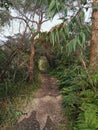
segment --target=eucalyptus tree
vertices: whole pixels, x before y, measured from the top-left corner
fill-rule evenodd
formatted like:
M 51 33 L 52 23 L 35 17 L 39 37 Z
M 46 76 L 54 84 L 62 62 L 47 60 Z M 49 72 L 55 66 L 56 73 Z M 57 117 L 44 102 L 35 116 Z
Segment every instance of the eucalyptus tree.
M 92 15 L 92 34 L 90 35 L 92 35 L 91 39 L 90 48 L 90 69 L 94 71 L 96 71 L 97 68 L 98 70 L 98 0 L 93 0 L 92 7 L 93 10 Z
M 97 44 L 98 38 L 98 0 L 68 0 L 70 1 L 63 0 L 57 1 L 59 0 L 51 0 L 51 2 L 49 6 L 49 10 L 48 11 L 50 16 L 53 17 L 55 13 L 63 14 L 62 15 L 60 15 L 64 17 L 61 17 L 66 24 L 65 23 L 66 28 L 65 35 L 67 32 L 67 37 L 70 37 L 68 43 L 66 47 L 68 52 L 70 53 L 71 52 L 77 48 L 77 45 L 79 45 L 82 49 L 87 40 L 91 39 L 90 46 L 90 57 L 89 61 L 90 69 L 93 70 L 97 67 L 98 67 L 98 42 Z M 88 9 L 92 10 L 92 15 L 89 20 L 85 24 L 85 18 L 87 17 L 86 12 Z M 90 31 L 90 27 L 92 24 L 92 28 Z M 68 16 L 69 14 L 69 18 Z M 54 37 L 53 35 L 52 37 Z M 65 36 L 66 38 L 66 35 Z M 83 59 L 82 60 L 83 62 Z
M 13 19 L 17 19 L 24 23 L 24 28 L 26 28 L 26 31 L 30 33 L 31 37 L 30 36 L 31 48 L 30 46 L 31 50 L 29 67 L 29 78 L 31 82 L 33 79 L 32 75 L 33 77 L 34 61 L 35 50 L 34 46 L 35 42 L 34 44 L 36 38 L 39 37 L 41 30 L 41 28 L 42 24 L 48 20 L 50 19 L 46 16 L 46 14 L 49 2 L 48 0 L 43 0 L 45 1 L 41 0 L 40 1 L 38 0 L 27 0 L 29 1 L 25 0 L 10 0 L 10 1 L 12 4 L 13 5 L 11 9 L 10 7 L 10 11 L 14 12 L 15 13 L 10 13 L 9 18 L 10 16 L 11 21 Z M 12 15 L 15 14 L 17 15 Z
M 72 85 L 75 91 L 75 96 L 76 95 L 82 95 L 78 93 L 83 93 L 85 93 L 81 96 L 80 97 L 80 102 L 79 100 L 80 105 L 75 105 L 76 107 L 75 111 L 79 110 L 77 114 L 75 114 L 77 119 L 76 119 L 78 123 L 76 123 L 76 128 L 74 127 L 72 128 L 77 130 L 80 129 L 94 129 L 94 130 L 98 128 L 97 122 L 98 122 L 97 112 L 96 112 L 94 117 L 92 112 L 93 112 L 94 108 L 95 110 L 96 111 L 97 105 L 95 102 L 96 99 L 94 98 L 97 92 L 98 80 L 98 74 L 97 70 L 98 64 L 98 0 L 89 1 L 81 0 L 68 0 L 70 1 L 64 0 L 60 0 L 60 2 L 56 0 L 54 1 L 52 0 L 49 8 L 50 16 L 55 15 L 52 13 L 58 12 L 63 14 L 63 19 L 66 24 L 64 25 L 67 27 L 64 34 L 64 32 L 62 32 L 67 39 L 64 41 L 67 41 L 66 46 L 68 52 L 77 51 L 78 47 L 77 49 L 78 46 L 80 51 L 79 51 L 78 55 L 80 55 L 82 50 L 82 54 L 83 52 L 87 43 L 90 48 L 89 52 L 90 54 L 89 65 L 87 67 L 85 63 L 85 62 L 83 58 L 81 59 L 86 71 L 84 71 L 88 74 L 83 73 L 78 75 L 76 73 L 78 72 L 75 72 L 75 75 L 76 79 L 79 78 L 79 80 L 77 83 L 76 80 L 71 81 L 69 77 L 69 83 L 71 82 L 70 88 L 72 89 Z M 62 85 L 64 80 L 65 82 L 64 86 L 65 96 L 65 104 L 68 104 L 66 103 L 71 101 L 69 99 L 73 100 L 72 99 L 72 95 L 69 95 L 74 93 L 73 91 L 70 91 L 67 84 L 68 82 L 68 76 L 61 79 L 64 79 L 60 81 Z M 92 11 L 92 15 L 90 21 L 86 21 L 91 23 L 90 24 L 90 25 L 85 24 L 85 18 L 86 16 L 84 12 L 90 8 Z M 94 118 L 90 118 L 89 114 L 87 114 L 90 107 L 86 107 L 88 106 L 89 103 L 91 105 L 91 112 L 90 110 L 91 116 Z M 54 34 L 54 30 L 52 34 L 53 43 L 54 43 L 56 35 Z M 78 86 L 79 84 L 79 90 L 77 94 L 75 87 L 76 86 Z M 66 92 L 68 91 L 68 97 L 66 100 Z M 91 40 L 90 45 L 88 44 L 87 40 Z M 87 85 L 80 81 L 83 79 Z M 88 67 L 90 71 L 88 72 L 85 68 Z M 88 122 L 92 122 L 95 121 L 95 123 L 89 123 L 89 125 L 87 125 Z M 92 98 L 91 94 L 93 91 L 94 95 Z M 92 26 L 92 29 L 90 30 L 89 26 Z M 91 97 L 89 101 L 87 101 L 87 97 L 89 100 L 89 97 Z M 68 19 L 68 14 L 71 16 Z M 70 11 L 72 12 L 68 13 L 68 12 L 70 8 Z M 81 98 L 83 102 L 82 104 L 81 102 Z M 59 29 L 58 27 L 58 32 L 60 32 Z M 95 108 L 92 107 L 94 104 Z M 72 109 L 73 112 L 74 108 L 74 106 Z M 76 85 L 73 84 L 76 82 Z M 71 75 L 70 71 L 69 74 L 70 75 Z M 84 97 L 86 97 L 86 101 L 85 99 Z M 83 105 L 85 106 L 83 109 Z M 72 80 L 73 78 L 73 76 L 72 75 Z M 78 99 L 77 96 L 76 99 Z M 84 115 L 85 117 L 85 118 L 83 117 Z M 62 10 L 64 9 L 65 11 Z M 89 94 L 88 92 L 89 89 Z M 81 91 L 80 89 L 81 87 Z
M 83 57 L 83 52 L 88 44 L 88 40 L 89 42 L 91 32 L 90 27 L 91 23 L 91 19 L 89 17 L 88 21 L 84 20 L 86 19 L 86 14 L 89 9 L 91 9 L 91 1 L 81 0 L 68 0 L 70 1 L 64 0 L 59 0 L 61 1 L 55 0 L 51 0 L 48 11 L 48 15 L 51 17 L 54 17 L 55 14 L 58 14 L 63 21 L 62 26 L 61 26 L 57 28 L 53 30 L 55 31 L 51 31 L 51 35 L 50 36 L 52 40 L 53 44 L 58 38 L 56 37 L 60 37 L 62 32 L 63 44 L 65 50 L 65 46 L 68 53 L 69 54 L 76 51 L 78 52 L 79 59 L 81 60 L 83 66 L 86 67 L 86 64 Z M 62 41 L 61 40 L 60 38 L 58 42 Z

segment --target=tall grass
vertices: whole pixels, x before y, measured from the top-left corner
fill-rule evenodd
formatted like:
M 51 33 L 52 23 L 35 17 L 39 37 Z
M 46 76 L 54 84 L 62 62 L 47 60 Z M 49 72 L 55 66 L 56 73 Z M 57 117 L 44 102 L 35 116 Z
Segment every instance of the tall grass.
M 20 110 L 20 108 L 23 104 L 24 102 L 28 102 L 32 96 L 39 86 L 40 82 L 40 78 L 37 70 L 35 74 L 34 72 L 34 80 L 33 84 L 30 83 L 26 81 L 20 81 L 15 83 L 15 82 L 8 79 L 4 79 L 4 81 L 0 82 L 0 126 L 2 125 L 7 126 L 7 125 L 15 123 L 19 117 L 20 116 L 23 114 Z

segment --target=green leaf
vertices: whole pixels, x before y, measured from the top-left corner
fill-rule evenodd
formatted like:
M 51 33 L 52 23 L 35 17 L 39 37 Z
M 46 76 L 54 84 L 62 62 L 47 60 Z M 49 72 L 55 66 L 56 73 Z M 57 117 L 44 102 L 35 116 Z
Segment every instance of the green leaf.
M 49 6 L 48 12 L 50 13 L 55 7 L 56 5 L 56 1 L 54 0 L 52 0 Z
M 57 28 L 56 31 L 56 36 L 58 43 L 60 41 L 59 36 L 59 32 Z
M 68 36 L 69 38 L 69 26 L 67 25 L 65 29 L 66 29 L 66 33 Z
M 87 31 L 90 33 L 91 31 L 90 27 L 91 26 L 87 25 L 85 26 Z
M 16 111 L 15 114 L 17 116 L 21 116 L 22 114 L 22 112 Z
M 75 51 L 77 43 L 76 45 L 77 41 L 77 39 L 75 38 L 73 39 L 68 43 L 66 47 L 67 51 L 69 54 L 73 51 Z
M 79 35 L 78 37 L 77 42 L 80 47 L 83 47 L 80 40 Z
M 50 37 L 50 39 L 53 44 L 54 47 L 55 39 L 55 33 L 53 32 L 51 32 Z
M 81 22 L 84 21 L 85 17 L 85 14 L 83 10 L 82 10 L 80 14 Z
M 82 38 L 81 44 L 82 42 L 83 46 L 86 40 L 86 37 L 84 32 L 82 30 L 80 33 L 80 37 Z

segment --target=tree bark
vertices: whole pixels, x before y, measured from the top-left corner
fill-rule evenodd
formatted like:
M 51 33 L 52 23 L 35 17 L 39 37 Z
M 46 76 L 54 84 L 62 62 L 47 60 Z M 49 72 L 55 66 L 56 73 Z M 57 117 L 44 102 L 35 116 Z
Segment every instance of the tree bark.
M 34 60 L 35 52 L 34 43 L 34 39 L 38 34 L 38 32 L 37 32 L 33 34 L 31 38 L 31 43 L 30 50 L 31 48 L 30 54 L 30 58 L 29 71 L 29 81 L 32 82 L 33 82 L 33 78 L 34 64 Z
M 94 9 L 93 7 L 92 18 L 92 29 L 91 36 L 90 51 L 90 70 L 96 71 L 96 70 L 98 66 L 98 9 Z M 98 6 L 98 0 L 94 0 L 93 5 L 94 8 L 97 4 Z
M 31 49 L 30 60 L 29 73 L 29 81 L 32 82 L 33 82 L 33 77 L 34 65 L 34 58 L 35 52 L 34 43 L 31 43 Z
M 34 61 L 35 51 L 34 44 L 34 40 L 40 31 L 41 27 L 41 23 L 39 23 L 37 28 L 37 32 L 32 35 L 31 42 L 31 50 L 30 59 L 29 72 L 29 80 L 32 84 L 33 80 L 33 76 L 34 66 Z

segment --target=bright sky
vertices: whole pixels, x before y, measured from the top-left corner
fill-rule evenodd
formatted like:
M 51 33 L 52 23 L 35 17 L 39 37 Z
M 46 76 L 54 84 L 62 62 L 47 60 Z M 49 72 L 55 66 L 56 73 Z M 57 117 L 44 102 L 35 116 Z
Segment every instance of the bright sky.
M 1 33 L 0 34 L 0 39 L 4 40 L 5 39 L 4 36 L 11 36 L 15 34 L 19 33 L 19 29 L 20 27 L 20 32 L 23 32 L 25 24 L 23 23 L 20 25 L 18 21 L 19 20 L 13 20 L 11 23 L 10 27 L 8 26 L 7 26 L 3 28 L 3 32 Z M 42 26 L 41 30 L 44 31 L 48 31 L 54 26 L 61 23 L 62 21 L 58 18 L 57 14 L 53 19 L 53 20 L 48 21 L 42 24 Z
M 10 27 L 8 26 L 7 26 L 3 28 L 3 32 L 0 33 L 0 38 L 1 40 L 5 40 L 4 36 L 11 36 L 15 34 L 19 33 L 19 29 L 20 27 L 20 32 L 23 32 L 25 24 L 22 22 L 21 26 L 18 21 L 19 20 L 13 20 L 11 23 Z M 61 23 L 62 22 L 59 18 L 57 14 L 53 19 L 54 20 L 48 21 L 42 24 L 42 26 L 41 30 L 44 31 L 48 31 L 54 26 Z M 86 19 L 85 17 L 85 20 L 86 22 L 90 20 L 89 19 L 91 16 L 91 9 L 88 9 L 87 13 L 85 10 Z M 16 13 L 12 11 L 12 13 L 15 17 L 16 15 Z
M 61 21 L 57 15 L 53 18 L 53 20 L 45 22 L 46 23 L 43 23 L 42 27 L 42 31 L 49 31 L 52 27 L 61 23 L 62 21 L 62 19 Z

